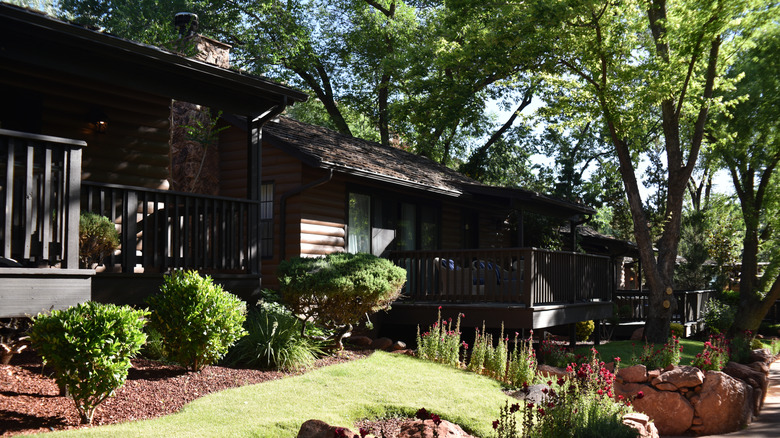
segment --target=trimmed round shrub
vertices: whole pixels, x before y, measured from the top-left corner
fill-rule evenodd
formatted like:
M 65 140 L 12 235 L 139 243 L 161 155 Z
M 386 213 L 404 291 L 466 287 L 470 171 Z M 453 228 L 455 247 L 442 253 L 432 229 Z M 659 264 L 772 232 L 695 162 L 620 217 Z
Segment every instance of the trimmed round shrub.
M 30 332 L 31 342 L 43 359 L 54 369 L 55 379 L 60 388 L 64 388 L 74 401 L 83 424 L 90 424 L 97 406 L 124 384 L 131 364 L 130 360 L 140 349 L 146 338 L 143 329 L 148 312 L 124 306 L 88 302 L 63 310 L 53 310 L 51 314 L 36 317 Z
M 711 299 L 706 303 L 703 316 L 706 328 L 712 333 L 718 334 L 727 332 L 733 323 L 735 317 L 736 311 L 735 307 L 726 304 L 716 299 Z
M 246 304 L 236 296 L 225 291 L 208 276 L 203 277 L 195 271 L 176 271 L 166 276 L 158 294 L 151 296 L 148 300 L 152 312 L 150 318 L 150 327 L 162 336 L 162 348 L 168 359 L 192 370 L 196 371 L 219 360 L 237 340 L 246 334 L 243 326 L 246 316 Z
M 595 329 L 595 324 L 593 320 L 589 320 L 587 321 L 581 321 L 577 322 L 575 327 L 577 340 L 580 342 L 586 341 L 588 339 Z
M 261 302 L 255 307 L 249 310 L 244 327 L 248 334 L 237 341 L 226 356 L 224 362 L 231 365 L 238 365 L 261 369 L 271 369 L 287 371 L 301 370 L 310 367 L 319 355 L 323 353 L 318 342 L 302 336 L 300 332 L 302 322 L 281 304 L 269 302 Z
M 114 225 L 109 218 L 90 212 L 85 212 L 80 215 L 79 228 L 79 260 L 83 268 L 90 268 L 96 264 L 100 264 L 104 258 L 112 254 L 119 246 L 119 234 Z
M 679 323 L 671 323 L 670 326 L 670 333 L 678 338 L 683 338 L 685 330 L 683 325 Z
M 345 253 L 335 253 L 322 258 L 295 258 L 281 262 L 278 271 L 282 300 L 295 314 L 303 316 L 305 321 L 311 321 L 328 328 L 342 328 L 342 333 L 336 337 L 337 347 L 341 348 L 341 338 L 344 328 L 356 323 L 365 315 L 388 309 L 393 301 L 399 297 L 406 278 L 406 271 L 388 260 L 364 253 L 355 254 Z

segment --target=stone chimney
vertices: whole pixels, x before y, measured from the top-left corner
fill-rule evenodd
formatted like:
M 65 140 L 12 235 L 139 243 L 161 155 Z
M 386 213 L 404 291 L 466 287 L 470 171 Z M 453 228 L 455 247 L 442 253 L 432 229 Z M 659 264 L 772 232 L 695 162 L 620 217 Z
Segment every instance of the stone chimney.
M 215 132 L 215 123 L 217 115 L 210 109 L 197 104 L 180 101 L 172 101 L 171 109 L 170 168 L 169 185 L 172 190 L 215 195 L 219 195 L 219 147 Z M 173 42 L 173 46 L 179 51 L 193 58 L 223 68 L 229 68 L 229 53 L 231 46 L 196 33 L 199 27 L 198 17 L 195 13 L 182 12 L 175 15 L 174 24 L 180 35 L 179 40 Z M 186 127 L 198 127 L 196 135 L 191 135 Z
M 199 23 L 197 14 L 186 12 L 175 13 L 174 24 L 179 33 L 181 43 L 179 44 L 182 49 L 194 49 L 195 54 L 191 57 L 223 68 L 229 68 L 229 53 L 232 46 L 224 43 L 204 36 L 197 33 L 199 27 Z

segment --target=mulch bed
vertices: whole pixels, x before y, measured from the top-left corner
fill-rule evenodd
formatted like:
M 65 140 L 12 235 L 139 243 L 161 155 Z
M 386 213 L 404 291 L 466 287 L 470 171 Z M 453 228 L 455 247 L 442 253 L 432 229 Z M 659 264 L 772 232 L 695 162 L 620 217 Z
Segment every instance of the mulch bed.
M 134 359 L 125 385 L 98 407 L 93 420 L 94 426 L 158 417 L 177 412 L 188 402 L 208 394 L 230 388 L 278 379 L 301 373 L 287 373 L 276 371 L 264 371 L 213 366 L 208 366 L 199 372 L 190 372 L 181 367 L 144 359 Z M 59 395 L 59 389 L 47 368 L 42 368 L 41 361 L 35 353 L 26 351 L 13 357 L 10 365 L 0 365 L 0 437 L 5 437 L 49 431 L 87 427 L 79 424 L 79 418 L 72 400 Z M 337 356 L 327 357 L 318 360 L 315 368 L 362 358 L 370 354 L 371 350 L 346 350 Z M 366 422 L 366 426 L 372 427 L 371 422 Z

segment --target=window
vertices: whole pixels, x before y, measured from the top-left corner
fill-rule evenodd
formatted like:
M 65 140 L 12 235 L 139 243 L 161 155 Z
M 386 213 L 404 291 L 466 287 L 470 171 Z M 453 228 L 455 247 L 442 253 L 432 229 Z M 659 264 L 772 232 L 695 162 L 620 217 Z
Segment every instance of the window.
M 394 250 L 439 249 L 439 220 L 440 210 L 436 205 L 402 202 L 390 196 L 386 197 L 355 193 L 348 193 L 348 226 L 347 251 L 351 253 L 365 252 L 380 256 L 386 255 L 387 251 Z
M 273 199 L 274 195 L 274 183 L 262 183 L 260 193 L 260 231 L 261 257 L 268 258 L 273 257 L 273 231 L 274 225 L 273 221 L 274 209 Z
M 370 214 L 370 203 L 371 199 L 369 195 L 349 193 L 348 224 L 348 239 L 347 248 L 349 253 L 356 253 L 360 252 L 367 253 L 371 253 Z

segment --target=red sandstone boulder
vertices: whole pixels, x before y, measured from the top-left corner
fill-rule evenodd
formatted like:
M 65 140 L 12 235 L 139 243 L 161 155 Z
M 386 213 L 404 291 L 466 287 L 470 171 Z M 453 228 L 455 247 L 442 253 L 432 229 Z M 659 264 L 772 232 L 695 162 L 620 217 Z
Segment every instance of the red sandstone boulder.
M 751 351 L 750 358 L 750 362 L 759 362 L 770 363 L 774 361 L 774 357 L 768 349 L 757 349 Z
M 432 420 L 426 420 L 422 422 L 419 420 L 410 420 L 403 423 L 397 436 L 399 438 L 434 438 L 434 430 L 438 431 L 436 436 L 443 438 L 475 438 L 468 434 L 459 426 L 443 419 L 437 427 Z
M 630 413 L 623 416 L 623 423 L 637 430 L 638 432 L 638 438 L 659 438 L 659 433 L 654 423 L 650 421 L 649 416 L 641 413 Z
M 371 338 L 367 336 L 350 336 L 344 340 L 351 345 L 366 348 L 370 346 L 372 342 Z
M 623 395 L 629 399 L 633 398 L 633 405 L 634 409 L 649 416 L 654 422 L 659 434 L 664 435 L 681 435 L 691 427 L 694 415 L 694 409 L 685 397 L 678 392 L 668 391 L 658 391 L 649 386 L 634 383 L 632 384 L 615 385 L 616 394 Z M 639 391 L 643 391 L 643 398 L 636 397 Z M 621 386 L 620 391 L 617 386 Z
M 304 422 L 299 431 L 297 438 L 335 438 L 337 429 L 341 429 L 343 432 L 343 436 L 351 438 L 360 436 L 359 432 L 354 431 L 348 428 L 342 428 L 330 425 L 320 420 L 313 419 Z M 366 435 L 366 437 L 374 438 L 374 435 Z
M 645 366 L 641 364 L 618 369 L 617 378 L 621 380 L 626 383 L 643 383 L 647 381 L 647 370 Z
M 384 337 L 375 339 L 370 345 L 369 348 L 375 350 L 387 350 L 393 345 L 393 341 L 391 339 Z
M 391 345 L 390 350 L 391 351 L 407 350 L 407 346 L 405 342 L 401 341 L 396 341 Z
M 753 390 L 751 386 L 722 372 L 714 371 L 708 371 L 695 408 L 696 415 L 701 418 L 701 423 L 694 426 L 690 429 L 698 435 L 708 435 L 729 433 L 740 429 L 752 420 L 753 410 Z
M 705 375 L 700 369 L 690 366 L 679 366 L 661 374 L 652 380 L 652 384 L 656 389 L 668 391 L 674 391 L 683 388 L 693 388 L 703 384 Z

